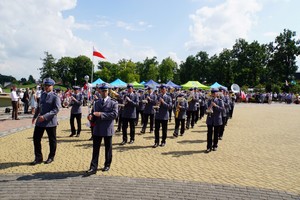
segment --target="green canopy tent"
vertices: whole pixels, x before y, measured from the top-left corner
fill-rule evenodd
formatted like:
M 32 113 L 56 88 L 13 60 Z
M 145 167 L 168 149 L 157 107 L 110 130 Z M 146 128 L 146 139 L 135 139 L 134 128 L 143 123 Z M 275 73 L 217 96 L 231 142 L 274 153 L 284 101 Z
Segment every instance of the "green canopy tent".
M 182 86 L 182 89 L 187 89 L 197 87 L 195 88 L 206 90 L 210 89 L 210 87 L 202 84 L 200 82 L 196 81 L 188 81 L 188 82 L 180 86 Z
M 133 88 L 138 89 L 144 88 L 144 85 L 139 83 L 135 81 L 131 83 L 133 86 Z

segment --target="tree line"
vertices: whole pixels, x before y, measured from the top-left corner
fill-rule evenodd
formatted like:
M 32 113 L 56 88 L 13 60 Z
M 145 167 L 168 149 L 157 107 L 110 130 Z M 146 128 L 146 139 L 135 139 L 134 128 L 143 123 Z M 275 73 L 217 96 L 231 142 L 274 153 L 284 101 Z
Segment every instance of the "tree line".
M 298 68 L 296 64 L 296 59 L 300 52 L 300 40 L 296 38 L 296 32 L 284 28 L 284 31 L 277 36 L 274 41 L 267 44 L 261 44 L 257 41 L 249 42 L 244 39 L 237 39 L 235 43 L 231 49 L 224 49 L 221 53 L 210 56 L 206 51 L 200 51 L 195 55 L 188 56 L 185 61 L 177 64 L 172 58 L 168 57 L 159 62 L 156 57 L 148 58 L 143 61 L 134 62 L 131 60 L 122 59 L 116 63 L 112 63 L 107 61 L 99 61 L 96 67 L 93 80 L 100 78 L 106 82 L 111 82 L 118 78 L 125 82 L 144 81 L 152 80 L 164 83 L 171 80 L 177 84 L 183 84 L 191 80 L 195 80 L 207 85 L 217 82 L 228 87 L 233 83 L 240 85 L 245 89 L 249 87 L 254 88 L 264 88 L 268 91 L 278 91 L 288 89 L 292 89 L 300 93 L 300 88 L 299 83 L 288 88 L 284 87 L 286 82 L 295 84 L 294 80 L 294 76 Z M 63 57 L 57 60 L 49 53 L 45 51 L 45 58 L 42 58 L 43 64 L 40 70 L 41 80 L 46 77 L 51 77 L 65 86 L 71 86 L 75 84 L 80 85 L 84 85 L 84 75 L 91 75 L 93 64 L 90 58 L 82 55 L 74 58 L 68 57 Z

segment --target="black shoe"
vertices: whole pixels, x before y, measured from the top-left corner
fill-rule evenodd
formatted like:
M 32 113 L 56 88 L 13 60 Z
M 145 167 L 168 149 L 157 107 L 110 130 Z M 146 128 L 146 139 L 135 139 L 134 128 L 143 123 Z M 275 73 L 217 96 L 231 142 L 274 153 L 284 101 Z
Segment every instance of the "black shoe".
M 219 137 L 219 140 L 222 140 L 222 137 Z
M 114 132 L 120 132 L 120 129 L 118 129 Z
M 44 161 L 42 160 L 34 160 L 34 161 L 29 164 L 31 165 L 35 165 L 40 164 Z
M 190 127 L 186 127 L 187 131 L 189 128 Z
M 134 140 L 130 140 L 129 144 L 133 144 L 134 142 Z
M 119 144 L 121 145 L 125 145 L 126 143 L 126 141 L 123 141 Z
M 49 158 L 43 163 L 45 164 L 49 164 L 53 162 L 55 160 L 53 158 Z
M 180 136 L 183 136 L 184 134 L 185 133 L 181 133 Z
M 156 143 L 151 147 L 155 148 L 158 147 L 158 143 Z
M 143 134 L 145 133 L 145 130 L 141 130 L 140 133 Z
M 110 167 L 107 167 L 107 166 L 102 169 L 103 172 L 108 171 L 109 171 Z
M 70 134 L 69 137 L 71 137 L 75 136 L 75 134 Z
M 97 170 L 93 169 L 88 169 L 90 170 L 86 171 L 86 175 L 90 175 L 98 173 L 97 172 Z
M 173 134 L 174 137 L 178 137 L 178 134 L 174 133 Z
M 213 149 L 213 151 L 217 151 L 217 147 L 213 147 L 212 151 Z
M 80 134 L 77 134 L 76 137 L 80 137 Z
M 194 126 L 191 126 L 192 130 Z
M 211 149 L 208 149 L 204 152 L 207 153 L 211 152 Z
M 149 133 L 153 133 L 153 129 L 152 131 L 151 129 Z
M 162 142 L 160 146 L 163 147 L 166 145 L 165 142 Z

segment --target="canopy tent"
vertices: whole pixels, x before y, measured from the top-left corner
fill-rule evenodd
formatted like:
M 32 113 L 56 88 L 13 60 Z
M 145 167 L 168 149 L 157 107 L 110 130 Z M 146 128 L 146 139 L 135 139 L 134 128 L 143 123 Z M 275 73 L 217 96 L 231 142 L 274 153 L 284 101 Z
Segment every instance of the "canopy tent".
M 119 79 L 117 79 L 109 84 L 112 86 L 113 87 L 125 88 L 127 85 L 127 83 L 126 83 L 118 78 Z
M 203 89 L 205 90 L 210 89 L 210 87 L 202 84 L 197 81 L 188 81 L 188 82 L 182 85 L 181 85 L 183 89 L 187 89 L 196 87 L 197 88 Z
M 147 82 L 144 81 L 140 82 L 140 84 L 145 85 L 145 83 Z
M 157 89 L 155 88 L 161 85 L 152 80 L 150 80 L 144 84 L 146 88 L 147 87 L 149 86 L 152 87 L 153 89 Z
M 228 88 L 222 85 L 217 82 L 216 82 L 209 87 L 211 88 L 215 88 L 220 89 L 218 88 L 223 87 L 227 89 Z
M 181 88 L 182 86 L 176 84 L 171 81 L 169 81 L 165 84 L 169 87 L 176 88 Z
M 133 85 L 133 88 L 138 89 L 144 88 L 144 85 L 139 83 L 135 81 L 135 82 L 130 83 Z
M 91 82 L 92 87 L 96 87 L 97 84 L 100 84 L 105 83 L 102 79 L 98 78 L 97 80 L 92 83 Z

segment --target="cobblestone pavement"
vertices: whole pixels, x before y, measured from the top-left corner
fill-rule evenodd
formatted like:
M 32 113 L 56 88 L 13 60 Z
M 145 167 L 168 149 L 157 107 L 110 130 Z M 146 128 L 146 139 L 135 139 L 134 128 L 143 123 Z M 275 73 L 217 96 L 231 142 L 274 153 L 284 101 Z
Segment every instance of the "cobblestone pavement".
M 11 132 L 0 138 L 1 145 L 0 164 L 0 199 L 126 199 L 300 199 L 300 172 L 299 129 L 300 107 L 295 105 L 249 105 L 241 104 L 236 106 L 234 115 L 225 130 L 224 139 L 220 141 L 218 151 L 205 154 L 206 144 L 206 128 L 203 118 L 194 128 L 187 131 L 183 137 L 173 138 L 174 122 L 169 123 L 167 146 L 153 149 L 154 136 L 148 132 L 142 135 L 137 134 L 135 143 L 122 146 L 117 145 L 122 141 L 121 133 L 113 137 L 113 163 L 109 172 L 99 172 L 91 177 L 83 177 L 84 171 L 88 169 L 92 151 L 92 142 L 88 140 L 90 136 L 90 129 L 84 126 L 87 120 L 83 120 L 83 131 L 79 138 L 69 138 L 70 131 L 68 119 L 68 110 L 60 113 L 65 112 L 65 119 L 62 115 L 58 130 L 58 147 L 55 161 L 49 165 L 42 164 L 35 166 L 27 165 L 34 159 L 33 152 L 32 135 L 33 127 L 15 132 Z M 42 144 L 45 159 L 49 151 L 48 140 L 45 135 Z M 0 121 L 0 133 L 4 128 L 4 124 L 18 121 L 9 120 Z M 100 165 L 103 161 L 103 148 L 101 148 Z M 135 133 L 139 133 L 141 126 L 138 125 Z

